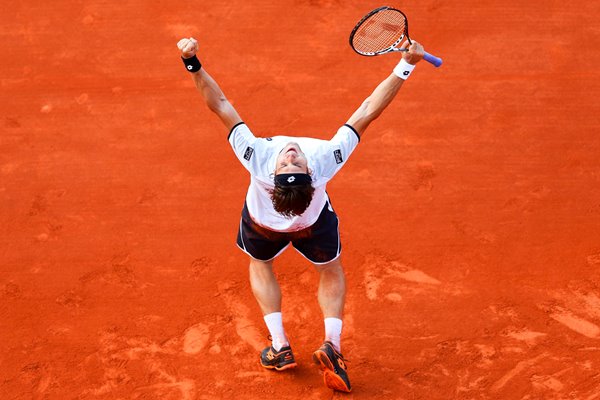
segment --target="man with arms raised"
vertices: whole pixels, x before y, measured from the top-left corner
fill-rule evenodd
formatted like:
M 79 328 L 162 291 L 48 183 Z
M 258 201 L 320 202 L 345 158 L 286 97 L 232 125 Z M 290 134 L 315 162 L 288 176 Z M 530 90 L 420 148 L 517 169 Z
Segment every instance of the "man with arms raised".
M 324 343 L 313 355 L 313 360 L 323 368 L 326 386 L 336 390 L 350 393 L 351 387 L 340 345 L 345 294 L 345 276 L 340 260 L 341 245 L 339 236 L 338 219 L 330 203 L 326 190 L 326 184 L 342 167 L 359 142 L 369 124 L 378 117 L 390 103 L 423 55 L 423 47 L 417 42 L 403 44 L 401 48 L 409 48 L 391 74 L 382 82 L 329 141 L 310 138 L 280 136 L 269 138 L 256 138 L 213 79 L 201 65 L 197 57 L 198 43 L 194 38 L 185 38 L 177 42 L 184 64 L 207 105 L 222 121 L 229 133 L 228 140 L 241 163 L 250 172 L 251 180 L 242 213 L 236 244 L 250 257 L 249 275 L 253 293 L 263 313 L 265 322 L 272 338 L 272 344 L 262 351 L 260 361 L 263 367 L 280 371 L 295 367 L 296 363 L 282 323 L 280 287 L 273 272 L 273 261 L 290 244 L 314 265 L 320 275 L 318 299 L 324 317 L 325 331 Z

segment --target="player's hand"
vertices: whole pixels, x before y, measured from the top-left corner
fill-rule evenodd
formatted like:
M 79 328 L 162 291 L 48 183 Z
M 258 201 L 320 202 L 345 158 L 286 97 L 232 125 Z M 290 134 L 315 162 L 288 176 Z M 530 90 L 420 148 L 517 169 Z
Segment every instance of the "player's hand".
M 414 65 L 422 59 L 424 55 L 424 47 L 419 43 L 413 40 L 412 39 L 412 43 L 409 47 L 408 41 L 406 41 L 401 45 L 400 49 L 408 49 L 408 51 L 403 53 L 403 59 L 408 63 Z
M 184 38 L 180 40 L 177 44 L 177 46 L 181 52 L 182 58 L 191 58 L 197 53 L 198 49 L 198 43 L 196 39 L 191 37 L 189 38 Z

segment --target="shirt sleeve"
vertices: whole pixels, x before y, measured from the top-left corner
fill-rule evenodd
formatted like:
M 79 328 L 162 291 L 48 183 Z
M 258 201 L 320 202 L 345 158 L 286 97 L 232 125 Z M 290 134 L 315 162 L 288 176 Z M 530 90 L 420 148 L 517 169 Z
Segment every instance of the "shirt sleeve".
M 254 135 L 245 123 L 241 122 L 233 127 L 229 135 L 228 140 L 236 156 L 243 166 L 254 176 L 260 176 L 263 172 L 262 170 L 266 164 L 266 157 L 268 157 L 268 152 L 265 152 L 263 148 L 263 140 L 254 136 Z
M 353 127 L 346 124 L 339 128 L 339 129 L 332 139 L 329 142 L 325 154 L 322 154 L 320 162 L 321 175 L 327 179 L 331 179 L 345 164 L 347 160 L 354 150 L 360 141 L 360 137 Z

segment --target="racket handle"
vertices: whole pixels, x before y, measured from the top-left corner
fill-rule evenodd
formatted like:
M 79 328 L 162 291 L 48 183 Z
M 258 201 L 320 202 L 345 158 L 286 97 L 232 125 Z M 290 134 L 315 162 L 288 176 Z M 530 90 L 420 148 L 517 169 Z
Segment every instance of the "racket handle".
M 443 61 L 442 60 L 441 58 L 437 57 L 426 52 L 425 51 L 423 58 L 426 61 L 432 64 L 436 67 L 440 67 L 441 66 Z

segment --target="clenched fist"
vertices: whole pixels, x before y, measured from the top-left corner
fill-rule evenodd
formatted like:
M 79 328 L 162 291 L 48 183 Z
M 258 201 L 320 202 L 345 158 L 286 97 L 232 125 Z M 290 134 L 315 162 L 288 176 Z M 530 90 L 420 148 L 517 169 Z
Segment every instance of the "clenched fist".
M 198 43 L 196 39 L 192 38 L 182 38 L 177 44 L 177 46 L 181 52 L 182 58 L 190 58 L 194 56 L 198 50 Z
M 407 49 L 409 50 L 403 53 L 403 59 L 410 64 L 414 65 L 422 59 L 424 54 L 424 50 L 423 46 L 419 43 L 413 40 L 411 45 L 409 47 L 408 41 L 406 41 L 401 45 L 400 49 Z

